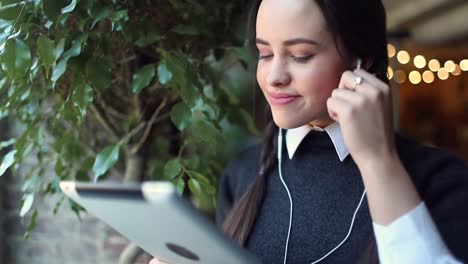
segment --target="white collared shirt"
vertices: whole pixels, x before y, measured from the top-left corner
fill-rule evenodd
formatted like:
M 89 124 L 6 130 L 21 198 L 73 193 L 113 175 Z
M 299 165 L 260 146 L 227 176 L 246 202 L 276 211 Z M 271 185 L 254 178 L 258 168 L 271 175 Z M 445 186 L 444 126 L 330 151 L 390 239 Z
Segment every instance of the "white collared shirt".
M 395 220 L 387 226 L 383 226 L 373 222 L 373 227 L 376 240 L 380 263 L 385 264 L 427 264 L 435 263 L 456 264 L 461 263 L 452 256 L 442 239 L 424 202 L 421 202 L 413 209 Z M 326 132 L 332 141 L 341 162 L 350 154 L 345 144 L 339 124 L 336 122 L 324 128 L 309 125 L 305 125 L 294 129 L 288 129 L 286 133 L 286 146 L 289 158 L 292 159 L 297 149 L 302 141 L 311 130 Z

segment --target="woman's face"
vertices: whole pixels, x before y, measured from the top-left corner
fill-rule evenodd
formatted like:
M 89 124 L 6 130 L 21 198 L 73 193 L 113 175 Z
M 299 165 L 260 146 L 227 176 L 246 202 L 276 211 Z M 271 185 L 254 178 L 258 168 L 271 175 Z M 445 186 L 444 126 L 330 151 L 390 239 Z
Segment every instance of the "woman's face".
M 256 43 L 259 53 L 259 59 L 257 67 L 257 81 L 270 105 L 275 123 L 282 128 L 295 128 L 308 123 L 323 127 L 333 122 L 327 112 L 326 101 L 331 95 L 332 90 L 337 87 L 342 74 L 348 67 L 337 49 L 331 33 L 326 30 L 326 23 L 320 9 L 313 0 L 263 0 L 258 11 L 256 26 Z

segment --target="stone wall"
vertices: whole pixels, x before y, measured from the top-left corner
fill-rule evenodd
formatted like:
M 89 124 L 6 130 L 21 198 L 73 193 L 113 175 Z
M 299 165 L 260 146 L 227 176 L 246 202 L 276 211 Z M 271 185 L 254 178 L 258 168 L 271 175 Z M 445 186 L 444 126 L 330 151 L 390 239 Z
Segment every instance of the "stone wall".
M 93 263 L 106 264 L 117 264 L 122 250 L 129 244 L 128 240 L 120 235 L 104 223 L 89 215 L 82 215 L 81 221 L 70 209 L 66 201 L 56 215 L 53 214 L 53 209 L 59 198 L 58 196 L 48 197 L 44 200 L 36 199 L 33 206 L 39 210 L 36 229 L 31 233 L 29 240 L 24 239 L 25 227 L 29 221 L 28 215 L 23 223 L 19 215 L 20 202 L 21 198 L 21 181 L 20 174 L 13 177 L 9 175 L 0 176 L 0 264 L 89 264 Z M 142 264 L 147 264 L 151 258 L 148 254 L 141 254 L 135 263 Z M 1 131 L 0 140 L 7 138 L 4 128 L 0 126 Z M 34 164 L 34 158 L 24 164 L 25 168 Z
M 7 216 L 6 225 L 9 232 L 7 239 L 9 246 L 13 254 L 13 258 L 8 262 L 2 262 L 0 263 L 37 264 L 84 264 L 88 263 L 113 264 L 117 263 L 122 250 L 128 245 L 129 241 L 104 223 L 97 219 L 89 215 L 82 215 L 81 220 L 71 211 L 65 203 L 56 215 L 53 214 L 53 208 L 59 197 L 50 197 L 43 201 L 35 201 L 35 207 L 39 209 L 39 214 L 37 218 L 37 226 L 26 242 L 23 237 L 24 231 L 24 227 L 27 223 L 22 224 L 18 209 L 19 205 L 20 193 L 18 186 L 15 184 L 9 184 L 7 189 L 16 190 L 10 194 L 9 209 Z M 150 259 L 150 255 L 143 254 L 135 263 L 148 263 Z

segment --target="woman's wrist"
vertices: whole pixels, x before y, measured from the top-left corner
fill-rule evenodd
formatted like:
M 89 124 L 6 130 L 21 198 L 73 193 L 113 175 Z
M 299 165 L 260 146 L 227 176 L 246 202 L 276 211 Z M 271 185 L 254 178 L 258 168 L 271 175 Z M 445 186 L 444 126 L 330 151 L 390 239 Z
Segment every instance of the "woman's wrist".
M 375 223 L 382 225 L 387 225 L 414 208 L 420 203 L 421 199 L 408 173 L 401 162 L 397 154 L 388 153 L 387 155 L 374 158 L 358 164 L 367 193 L 369 206 L 372 218 Z

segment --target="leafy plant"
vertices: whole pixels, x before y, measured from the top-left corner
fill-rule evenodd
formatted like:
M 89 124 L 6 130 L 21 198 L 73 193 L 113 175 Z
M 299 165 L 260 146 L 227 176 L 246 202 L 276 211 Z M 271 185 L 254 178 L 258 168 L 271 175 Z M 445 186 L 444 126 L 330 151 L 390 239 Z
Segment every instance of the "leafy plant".
M 255 126 L 246 106 L 250 105 L 249 78 L 245 65 L 248 58 L 245 48 L 243 1 L 208 0 L 201 3 L 191 0 L 171 0 L 145 1 L 111 0 L 106 1 L 78 0 L 65 1 L 53 0 L 0 0 L 0 119 L 8 118 L 19 125 L 17 137 L 0 143 L 0 148 L 10 148 L 0 160 L 0 176 L 9 168 L 16 170 L 32 154 L 38 161 L 25 172 L 21 216 L 28 214 L 36 197 L 60 194 L 59 181 L 66 179 L 86 181 L 102 179 L 110 175 L 126 181 L 157 180 L 169 180 L 176 186 L 179 192 L 190 196 L 200 208 L 212 212 L 215 206 L 216 188 L 224 163 L 229 156 L 232 145 L 226 143 L 245 136 L 245 128 L 256 134 Z M 72 210 L 79 215 L 82 208 L 68 200 Z M 54 208 L 55 213 L 67 198 L 63 197 Z M 27 230 L 34 228 L 35 210 Z

